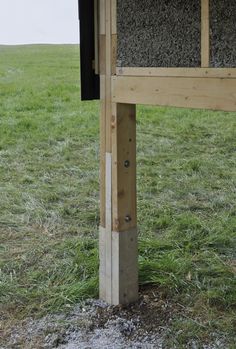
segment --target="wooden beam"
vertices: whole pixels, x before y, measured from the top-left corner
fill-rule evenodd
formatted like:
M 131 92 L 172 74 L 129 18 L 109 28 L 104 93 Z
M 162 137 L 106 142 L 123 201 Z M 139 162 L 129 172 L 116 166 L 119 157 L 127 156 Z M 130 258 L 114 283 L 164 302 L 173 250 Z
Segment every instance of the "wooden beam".
M 112 126 L 112 223 L 113 227 L 112 238 L 112 304 L 125 304 L 133 302 L 138 299 L 138 257 L 137 226 L 136 191 L 136 109 L 134 105 L 113 103 L 112 109 L 113 113 Z
M 151 77 L 117 76 L 112 78 L 112 98 L 113 102 L 118 103 L 147 104 L 165 106 L 172 106 L 190 108 L 207 109 L 229 111 L 236 111 L 236 79 L 208 78 L 194 78 L 158 77 Z
M 201 66 L 204 67 L 209 67 L 210 63 L 210 25 L 209 6 L 209 0 L 201 0 Z
M 106 129 L 106 110 L 105 89 L 105 77 L 104 75 L 100 75 L 100 226 L 105 228 L 106 212 L 106 187 L 106 174 L 106 145 L 105 141 L 106 141 L 105 135 Z
M 111 152 L 111 82 L 112 64 L 111 60 L 112 54 L 111 55 L 112 49 L 112 36 L 111 27 L 112 23 L 111 16 L 111 2 L 110 0 L 106 0 L 106 4 L 105 8 L 106 14 L 106 46 L 105 50 L 106 54 L 106 135 L 105 133 L 106 141 L 106 152 L 112 153 Z
M 112 34 L 117 34 L 117 0 L 111 0 L 111 12 L 112 24 L 111 31 L 112 29 Z
M 123 104 L 119 104 L 113 103 L 112 135 L 112 201 L 113 231 L 126 231 L 137 227 L 136 210 L 136 109 L 135 105 Z
M 116 67 L 116 74 L 119 76 L 144 76 L 149 77 L 147 76 L 172 77 L 187 77 L 192 78 L 196 77 L 201 78 L 201 77 L 208 78 L 236 78 L 236 68 L 162 68 L 134 67 Z
M 105 228 L 100 225 L 99 232 L 99 257 L 100 261 L 99 270 L 99 295 L 100 299 L 106 300 L 107 298 L 107 281 L 106 283 L 107 276 L 106 278 L 107 272 L 106 260 L 107 246 L 107 238 L 106 240 L 107 235 L 106 228 Z
M 100 81 L 100 226 L 105 228 L 105 222 L 106 218 L 105 214 L 106 206 L 105 180 L 106 180 L 105 176 L 106 170 L 106 139 L 105 135 L 106 131 L 106 78 L 105 73 L 106 57 L 105 53 L 106 47 L 105 35 L 106 31 L 105 32 L 106 27 L 105 14 L 106 16 L 105 7 L 105 0 L 99 0 L 99 14 L 98 18 L 99 26 L 99 59 Z
M 101 147 L 101 208 L 101 220 L 99 244 L 100 256 L 100 270 L 99 274 L 100 284 L 100 297 L 111 304 L 127 304 L 138 299 L 138 268 L 137 264 L 138 258 L 137 246 L 136 197 L 136 131 L 135 106 L 112 103 L 111 84 L 112 76 L 116 75 L 116 48 L 117 44 L 116 21 L 116 0 L 100 0 L 100 50 L 100 63 L 101 91 L 101 133 L 100 137 Z M 105 19 L 105 25 L 101 22 Z
M 110 303 L 112 302 L 112 294 L 111 285 L 112 279 L 111 271 L 112 235 L 111 196 L 111 186 L 112 180 L 111 176 L 112 168 L 111 141 L 111 69 L 111 61 L 110 57 L 111 47 L 111 11 L 110 2 L 107 0 L 100 0 L 99 24 L 100 32 L 100 86 L 101 104 L 100 139 L 100 150 L 101 154 L 100 159 L 100 219 L 99 242 L 99 256 L 100 260 L 99 277 L 99 286 L 100 298 L 105 300 Z
M 138 300 L 138 252 L 137 229 L 132 229 L 125 232 L 112 232 L 112 303 L 116 305 L 121 304 L 128 304 L 134 302 Z
M 105 241 L 106 245 L 105 250 L 106 250 L 105 259 L 106 270 L 105 279 L 102 280 L 102 283 L 105 283 L 106 293 L 106 297 L 105 299 L 108 303 L 113 304 L 112 293 L 112 265 L 113 261 L 112 250 L 112 154 L 110 153 L 106 153 L 106 234 Z
M 99 294 L 101 299 L 106 299 L 106 282 L 103 281 L 106 280 L 106 215 L 106 139 L 105 135 L 106 131 L 106 88 L 105 63 L 106 65 L 105 46 L 106 40 L 105 33 L 105 0 L 99 0 L 99 59 L 100 81 L 100 218 L 99 241 L 99 254 L 100 258 L 99 277 Z
M 106 26 L 105 11 L 105 7 L 106 3 L 104 2 L 107 0 L 99 0 L 99 29 L 100 35 L 105 35 L 106 33 Z
M 95 60 L 95 67 L 94 65 L 95 70 L 95 74 L 99 75 L 99 18 L 98 14 L 99 8 L 98 0 L 94 0 L 94 42 Z

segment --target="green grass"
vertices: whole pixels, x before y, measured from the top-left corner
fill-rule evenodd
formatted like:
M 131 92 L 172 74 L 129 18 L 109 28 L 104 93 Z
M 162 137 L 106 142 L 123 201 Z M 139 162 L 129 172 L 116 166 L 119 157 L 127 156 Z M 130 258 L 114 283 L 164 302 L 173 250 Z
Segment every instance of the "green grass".
M 63 46 L 0 47 L 0 285 L 0 315 L 3 319 L 20 318 L 31 315 L 36 316 L 68 308 L 82 298 L 98 296 L 98 262 L 97 243 L 99 219 L 99 187 L 98 180 L 99 158 L 99 102 L 80 102 L 79 55 L 77 46 Z M 138 199 L 140 284 L 155 284 L 161 297 L 167 298 L 185 309 L 186 316 L 173 318 L 168 346 L 184 346 L 191 338 L 197 341 L 210 340 L 213 334 L 217 334 L 235 348 L 236 306 L 236 113 L 230 113 L 150 107 L 138 107 Z

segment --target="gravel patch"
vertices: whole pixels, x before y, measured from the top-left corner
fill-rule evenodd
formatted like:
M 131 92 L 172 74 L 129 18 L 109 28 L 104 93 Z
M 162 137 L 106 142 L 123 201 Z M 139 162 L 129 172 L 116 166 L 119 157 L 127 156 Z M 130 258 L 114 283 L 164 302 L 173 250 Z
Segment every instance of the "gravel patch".
M 170 329 L 171 324 L 176 315 L 181 318 L 183 309 L 171 304 L 168 300 L 160 300 L 160 298 L 156 298 L 155 292 L 151 291 L 141 296 L 138 302 L 127 307 L 113 307 L 101 301 L 89 300 L 76 306 L 67 313 L 53 315 L 49 315 L 41 319 L 34 319 L 30 318 L 23 321 L 16 326 L 8 329 L 8 334 L 5 334 L 5 340 L 4 345 L 0 345 L 0 349 L 91 349 L 170 349 L 168 345 L 168 336 L 174 336 Z M 224 342 L 216 336 L 213 344 L 201 344 L 201 349 L 228 349 Z M 198 344 L 193 341 L 185 346 L 189 349 L 196 349 L 200 348 Z M 171 349 L 179 349 L 178 344 L 171 346 Z

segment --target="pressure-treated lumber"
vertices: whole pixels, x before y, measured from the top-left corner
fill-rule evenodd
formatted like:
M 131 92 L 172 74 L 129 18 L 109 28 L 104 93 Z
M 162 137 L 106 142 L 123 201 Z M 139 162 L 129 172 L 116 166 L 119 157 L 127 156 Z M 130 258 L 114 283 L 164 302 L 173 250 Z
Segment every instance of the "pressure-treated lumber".
M 210 61 L 210 27 L 209 4 L 209 0 L 201 0 L 201 67 L 209 67 Z
M 99 278 L 99 285 L 100 298 L 111 304 L 127 304 L 138 299 L 138 268 L 137 245 L 136 172 L 136 114 L 134 105 L 112 103 L 111 79 L 116 73 L 116 48 L 117 44 L 116 23 L 116 0 L 104 0 L 100 3 L 100 52 L 100 65 L 101 97 L 101 121 L 100 125 L 101 159 L 100 179 L 101 195 L 101 218 L 99 244 L 100 265 Z M 101 20 L 106 21 L 101 24 Z
M 112 78 L 112 98 L 113 102 L 120 103 L 145 104 L 167 106 L 218 110 L 231 111 L 236 111 L 236 79 L 226 78 L 201 78 L 167 77 L 151 77 L 117 76 Z
M 105 190 L 106 182 L 105 184 L 106 176 L 105 177 L 106 170 L 106 136 L 105 138 L 106 130 L 106 95 L 106 60 L 106 31 L 105 4 L 105 0 L 99 0 L 99 59 L 100 81 L 100 226 L 105 228 L 106 212 L 106 194 Z
M 106 283 L 107 277 L 107 268 L 106 264 L 107 242 L 106 236 L 107 236 L 106 228 L 100 225 L 99 232 L 99 261 L 100 259 L 99 268 L 99 295 L 100 299 L 105 300 L 107 300 L 107 281 Z
M 126 231 L 133 228 L 136 228 L 137 222 L 136 217 L 137 213 L 136 204 L 136 109 L 135 105 L 125 104 L 119 104 L 113 103 L 112 130 L 112 204 L 113 226 L 113 231 Z
M 99 73 L 99 9 L 98 4 L 99 6 L 98 0 L 94 0 L 94 45 L 95 59 L 94 66 L 95 74 L 98 75 Z
M 100 286 L 99 288 L 100 298 L 114 305 L 134 303 L 138 298 L 138 266 L 137 268 L 138 254 L 137 229 L 134 228 L 125 232 L 111 232 L 111 258 L 108 264 L 100 264 L 100 270 L 99 274 Z M 101 260 L 106 260 L 108 246 L 107 243 L 107 229 L 100 227 L 99 252 Z
M 137 243 L 137 224 L 136 193 L 136 113 L 134 105 L 112 103 L 112 153 L 106 153 L 105 189 L 106 195 L 106 212 L 105 227 L 100 227 L 99 249 L 100 251 L 100 298 L 113 305 L 130 303 L 138 299 L 138 266 Z
M 195 77 L 202 78 L 200 77 L 209 78 L 236 78 L 236 68 L 153 68 L 143 67 L 139 68 L 131 67 L 116 67 L 116 75 L 121 76 L 144 76 L 149 77 L 147 76 L 166 77 L 184 77 L 195 78 Z
M 105 141 L 106 123 L 106 109 L 105 88 L 105 77 L 104 75 L 100 75 L 100 225 L 105 228 L 105 218 L 106 220 L 105 211 L 106 201 L 105 194 L 106 196 L 105 188 L 106 182 L 105 184 L 106 160 L 106 145 Z
M 101 105 L 100 128 L 100 220 L 99 243 L 100 266 L 99 269 L 99 288 L 100 298 L 112 304 L 112 266 L 111 262 L 112 256 L 112 234 L 111 236 L 112 228 L 112 196 L 112 177 L 111 133 L 111 53 L 111 5 L 109 0 L 100 0 L 99 4 L 100 8 L 99 28 L 100 34 L 99 46 L 100 50 L 100 91 Z
M 106 44 L 105 48 L 106 62 L 106 85 L 105 89 L 106 97 L 106 135 L 105 133 L 106 141 L 106 152 L 110 152 L 111 154 L 111 82 L 112 64 L 111 60 L 112 54 L 112 33 L 111 28 L 112 24 L 111 13 L 111 2 L 110 0 L 106 0 L 105 6 L 106 30 Z
M 105 181 L 106 187 L 106 222 L 105 220 L 106 228 L 105 248 L 106 252 L 105 257 L 106 275 L 105 279 L 99 281 L 106 285 L 106 290 L 105 299 L 108 303 L 113 304 L 112 295 L 112 258 L 113 260 L 112 253 L 112 153 L 106 153 L 106 183 Z
M 112 232 L 112 303 L 116 305 L 121 304 L 128 304 L 134 302 L 138 299 L 138 268 L 137 264 L 138 258 L 138 252 L 137 229 L 135 228 L 128 231 L 122 232 Z
M 136 113 L 134 105 L 112 103 L 112 153 L 106 153 L 106 180 L 105 184 L 106 188 L 106 215 L 105 228 L 100 227 L 100 297 L 109 303 L 114 305 L 130 303 L 138 299 L 138 267 L 137 244 L 137 224 L 136 193 Z

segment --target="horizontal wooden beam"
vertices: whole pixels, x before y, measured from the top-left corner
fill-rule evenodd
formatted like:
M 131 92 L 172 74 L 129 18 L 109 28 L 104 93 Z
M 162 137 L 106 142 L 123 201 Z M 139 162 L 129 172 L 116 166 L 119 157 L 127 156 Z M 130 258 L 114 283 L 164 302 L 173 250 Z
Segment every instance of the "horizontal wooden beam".
M 154 77 L 114 76 L 112 79 L 112 101 L 116 103 L 143 104 L 192 108 L 207 109 L 229 111 L 236 111 L 236 79 L 209 78 L 198 78 L 176 77 Z
M 119 76 L 144 76 L 148 77 L 148 76 L 171 77 L 197 77 L 202 78 L 200 77 L 209 78 L 236 78 L 236 68 L 159 68 L 137 67 L 116 67 L 116 74 Z

